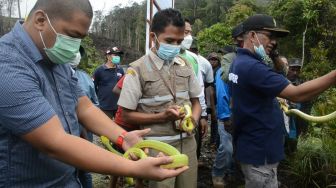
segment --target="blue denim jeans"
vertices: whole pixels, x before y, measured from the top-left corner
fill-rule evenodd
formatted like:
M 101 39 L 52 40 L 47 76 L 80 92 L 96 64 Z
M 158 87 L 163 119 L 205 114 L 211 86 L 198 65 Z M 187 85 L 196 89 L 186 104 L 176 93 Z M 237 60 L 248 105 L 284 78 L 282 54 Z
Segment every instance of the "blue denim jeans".
M 219 120 L 218 123 L 218 133 L 220 137 L 220 144 L 217 150 L 217 152 L 212 171 L 212 176 L 216 176 L 223 177 L 226 175 L 231 175 L 234 173 L 234 169 L 233 152 L 232 138 L 231 134 L 226 131 L 225 130 L 224 126 L 224 122 Z

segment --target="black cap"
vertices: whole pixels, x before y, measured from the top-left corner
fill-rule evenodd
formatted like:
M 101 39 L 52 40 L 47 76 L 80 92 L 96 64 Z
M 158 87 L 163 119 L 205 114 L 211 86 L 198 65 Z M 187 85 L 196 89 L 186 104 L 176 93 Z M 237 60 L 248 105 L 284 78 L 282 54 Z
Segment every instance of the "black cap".
M 124 53 L 118 49 L 120 48 L 116 47 L 112 47 L 114 48 L 107 49 L 106 54 L 105 52 L 106 56 L 108 53 L 109 55 L 114 54 L 120 55 Z
M 218 55 L 216 54 L 218 53 L 213 52 L 209 54 L 207 58 L 208 60 L 213 59 L 215 59 L 220 60 Z
M 299 66 L 297 67 L 302 67 L 302 60 L 299 58 L 292 58 L 288 60 L 288 66 L 290 67 Z
M 243 28 L 244 32 L 250 31 L 253 30 L 265 30 L 269 31 L 273 34 L 278 37 L 284 37 L 288 35 L 289 33 L 289 31 L 284 29 L 278 28 L 276 22 L 274 18 L 270 16 L 262 14 L 258 14 L 251 16 L 244 21 L 243 24 Z
M 243 24 L 241 23 L 239 24 L 232 29 L 232 36 L 233 38 L 237 38 L 238 37 L 244 33 L 243 26 Z

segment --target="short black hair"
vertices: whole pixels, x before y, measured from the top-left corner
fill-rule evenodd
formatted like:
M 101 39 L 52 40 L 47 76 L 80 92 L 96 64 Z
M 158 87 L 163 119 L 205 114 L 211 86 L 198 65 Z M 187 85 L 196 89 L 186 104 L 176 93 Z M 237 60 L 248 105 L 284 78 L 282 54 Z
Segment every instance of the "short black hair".
M 191 23 L 190 19 L 186 18 L 184 18 L 185 22 L 189 23 L 191 26 Z
M 37 1 L 30 13 L 29 18 L 33 12 L 40 9 L 46 12 L 50 18 L 50 19 L 59 18 L 66 20 L 71 20 L 73 12 L 79 10 L 83 12 L 84 12 L 91 20 L 93 16 L 93 12 L 91 4 L 88 0 L 37 0 Z
M 170 25 L 172 25 L 178 27 L 185 27 L 185 22 L 180 12 L 177 10 L 171 8 L 167 8 L 169 9 L 166 9 L 159 11 L 154 15 L 151 26 L 151 31 L 157 34 L 162 33 L 163 33 L 166 27 Z

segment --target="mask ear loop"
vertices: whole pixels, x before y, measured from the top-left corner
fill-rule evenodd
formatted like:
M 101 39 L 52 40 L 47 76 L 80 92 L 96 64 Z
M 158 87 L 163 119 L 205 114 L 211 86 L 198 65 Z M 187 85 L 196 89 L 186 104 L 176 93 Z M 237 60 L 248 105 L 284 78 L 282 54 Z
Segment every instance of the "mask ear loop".
M 39 34 L 42 42 L 45 49 L 47 49 L 46 45 L 45 44 L 44 40 L 42 36 L 41 31 L 39 31 Z
M 254 32 L 258 43 L 259 44 L 258 48 L 259 46 L 260 48 L 261 44 L 258 37 L 256 32 Z
M 155 41 L 158 42 L 154 44 L 156 45 L 151 48 L 155 48 L 157 52 L 159 49 L 157 47 L 157 43 L 160 44 L 160 42 L 157 37 L 155 33 L 154 32 Z
M 49 18 L 47 14 L 46 13 L 46 17 L 47 19 L 49 24 L 56 35 L 58 34 L 52 25 Z

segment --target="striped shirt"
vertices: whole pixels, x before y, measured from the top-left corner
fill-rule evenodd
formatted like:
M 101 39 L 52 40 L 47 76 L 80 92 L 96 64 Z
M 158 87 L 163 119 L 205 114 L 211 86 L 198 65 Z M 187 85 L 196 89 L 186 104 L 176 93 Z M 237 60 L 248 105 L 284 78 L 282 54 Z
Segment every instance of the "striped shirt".
M 12 31 L 4 36 L 0 40 L 0 150 L 0 187 L 81 187 L 76 175 L 76 168 L 52 158 L 34 148 L 28 143 L 22 140 L 20 136 L 27 134 L 44 124 L 54 116 L 57 115 L 61 122 L 65 131 L 69 134 L 79 136 L 79 126 L 76 114 L 76 107 L 78 102 L 78 98 L 85 95 L 78 85 L 77 80 L 72 74 L 71 69 L 69 65 L 61 65 L 51 64 L 43 60 L 42 56 L 35 44 L 19 22 L 17 22 Z

